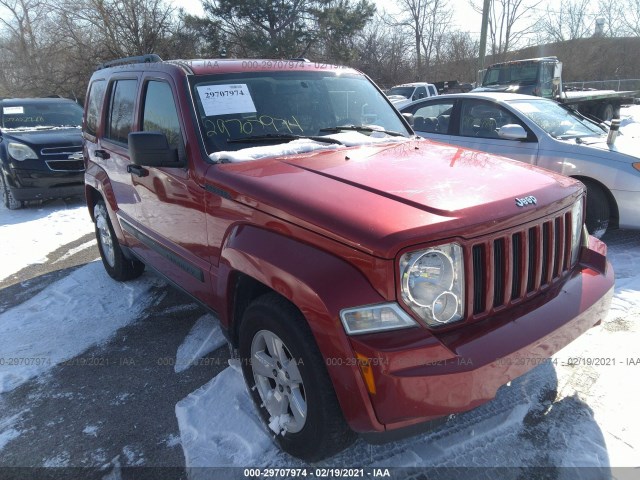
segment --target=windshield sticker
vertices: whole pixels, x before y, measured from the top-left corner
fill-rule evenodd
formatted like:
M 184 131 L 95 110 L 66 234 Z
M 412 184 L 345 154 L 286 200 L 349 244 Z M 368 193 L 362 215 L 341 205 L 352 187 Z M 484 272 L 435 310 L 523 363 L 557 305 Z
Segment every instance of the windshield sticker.
M 206 116 L 215 116 L 244 113 L 254 113 L 257 111 L 250 93 L 246 84 L 228 84 L 226 85 L 215 85 L 197 86 L 197 90 Z
M 533 113 L 541 111 L 535 106 L 529 103 L 517 103 L 517 108 L 524 113 Z
M 3 114 L 24 114 L 24 107 L 20 106 L 12 106 L 8 107 L 3 107 Z

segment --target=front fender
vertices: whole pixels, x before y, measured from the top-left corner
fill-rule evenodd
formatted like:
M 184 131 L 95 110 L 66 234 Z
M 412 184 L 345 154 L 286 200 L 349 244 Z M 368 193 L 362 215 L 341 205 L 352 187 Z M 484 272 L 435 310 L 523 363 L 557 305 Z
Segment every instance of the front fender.
M 360 271 L 341 258 L 280 233 L 248 225 L 238 227 L 229 235 L 221 253 L 218 282 L 218 290 L 221 298 L 235 299 L 233 290 L 235 273 L 240 272 L 251 277 L 285 297 L 301 311 L 307 321 L 326 363 L 339 366 L 331 366 L 327 369 L 346 418 L 352 429 L 358 431 L 385 430 L 376 418 L 360 373 L 355 363 L 350 361 L 354 354 L 339 318 L 340 309 L 354 306 L 379 303 L 385 301 Z M 233 305 L 229 305 L 223 322 L 232 331 L 234 322 L 241 320 L 233 318 Z M 340 359 L 340 362 L 326 362 L 329 359 Z

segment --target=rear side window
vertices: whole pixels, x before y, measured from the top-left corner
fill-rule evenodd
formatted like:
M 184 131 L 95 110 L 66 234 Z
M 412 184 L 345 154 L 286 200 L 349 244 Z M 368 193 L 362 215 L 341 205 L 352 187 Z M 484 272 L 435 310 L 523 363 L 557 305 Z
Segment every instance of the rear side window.
M 171 147 L 178 147 L 180 136 L 181 136 L 177 110 L 170 85 L 168 83 L 160 81 L 149 81 L 146 89 L 143 114 L 143 131 L 157 131 L 165 134 Z
M 134 110 L 137 91 L 137 80 L 116 80 L 113 85 L 110 103 L 108 122 L 108 128 L 105 137 L 113 141 L 125 144 L 128 144 L 128 134 L 132 129 L 134 118 Z
M 97 131 L 101 110 L 106 89 L 106 80 L 99 80 L 94 82 L 93 82 L 90 88 L 88 101 L 85 125 L 85 133 L 95 136 Z

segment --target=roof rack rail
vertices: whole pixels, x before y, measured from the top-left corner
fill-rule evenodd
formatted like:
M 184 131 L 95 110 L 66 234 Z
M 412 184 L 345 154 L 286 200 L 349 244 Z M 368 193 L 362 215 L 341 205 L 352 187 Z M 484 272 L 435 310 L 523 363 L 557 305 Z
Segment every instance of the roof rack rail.
M 156 54 L 148 54 L 145 55 L 126 57 L 106 62 L 99 64 L 96 70 L 98 70 L 114 66 L 121 65 L 137 63 L 149 63 L 162 62 L 163 60 Z

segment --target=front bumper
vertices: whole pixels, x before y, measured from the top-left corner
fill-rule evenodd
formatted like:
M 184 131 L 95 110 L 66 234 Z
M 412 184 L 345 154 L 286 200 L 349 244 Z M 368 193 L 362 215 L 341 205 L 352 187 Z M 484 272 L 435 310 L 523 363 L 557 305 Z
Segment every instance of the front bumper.
M 483 321 L 441 334 L 426 335 L 423 329 L 417 329 L 350 337 L 350 341 L 355 354 L 369 359 L 375 382 L 375 392 L 362 399 L 370 404 L 376 417 L 369 428 L 356 430 L 367 432 L 399 429 L 472 409 L 494 398 L 500 387 L 543 362 L 590 328 L 604 319 L 608 311 L 613 293 L 614 277 L 613 269 L 593 242 L 583 250 L 582 261 L 595 261 L 597 268 L 582 264 L 567 280 L 522 304 Z
M 8 186 L 15 199 L 23 201 L 28 200 L 39 200 L 80 196 L 84 195 L 84 171 L 75 171 L 71 172 L 38 170 L 15 169 L 7 176 Z

